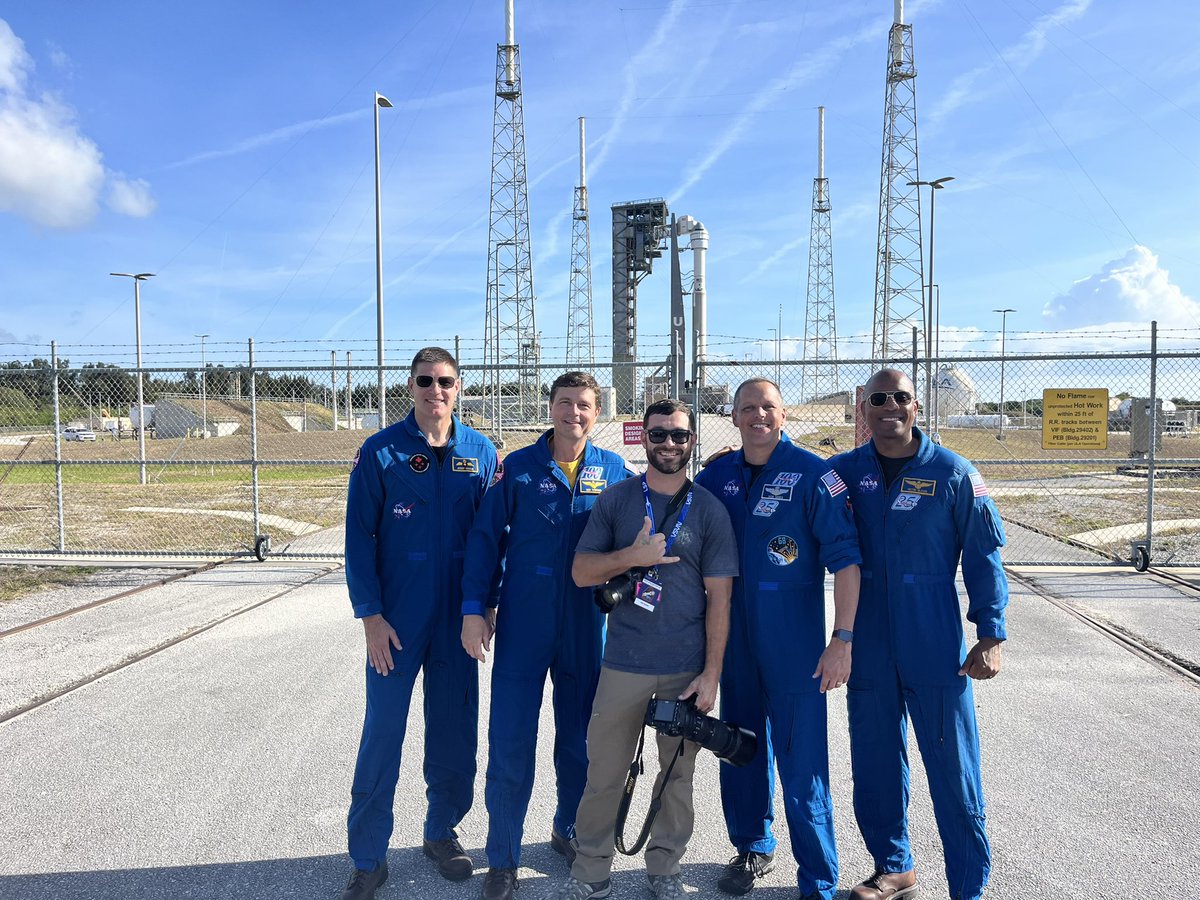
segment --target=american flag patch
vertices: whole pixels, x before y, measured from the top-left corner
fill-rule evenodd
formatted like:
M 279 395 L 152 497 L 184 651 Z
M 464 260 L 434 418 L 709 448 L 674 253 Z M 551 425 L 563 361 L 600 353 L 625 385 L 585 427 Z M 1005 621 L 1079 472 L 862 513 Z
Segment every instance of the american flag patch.
M 973 490 L 974 497 L 981 497 L 989 495 L 989 491 L 983 478 L 980 474 L 974 472 L 969 475 Z
M 821 481 L 827 488 L 831 497 L 836 496 L 846 490 L 846 485 L 835 471 L 831 470 L 821 477 Z

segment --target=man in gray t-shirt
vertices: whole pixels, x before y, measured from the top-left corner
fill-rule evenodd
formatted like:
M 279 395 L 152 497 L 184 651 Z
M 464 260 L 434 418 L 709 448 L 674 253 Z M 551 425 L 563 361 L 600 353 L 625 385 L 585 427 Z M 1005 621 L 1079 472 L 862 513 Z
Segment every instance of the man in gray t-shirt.
M 704 714 L 714 708 L 729 626 L 729 609 L 733 577 L 739 573 L 736 539 L 725 507 L 710 493 L 689 483 L 685 474 L 694 444 L 694 418 L 690 408 L 676 399 L 653 403 L 645 412 L 643 442 L 650 467 L 643 478 L 626 480 L 604 491 L 576 548 L 572 576 L 579 586 L 598 585 L 632 569 L 644 570 L 633 600 L 623 601 L 610 613 L 604 661 L 588 731 L 588 781 L 576 818 L 575 856 L 570 876 L 559 891 L 558 900 L 599 900 L 609 895 L 617 813 L 625 779 L 638 742 L 648 701 L 655 696 L 673 700 L 694 697 L 696 708 Z M 697 745 L 657 734 L 662 771 L 662 806 L 652 828 L 646 852 L 646 871 L 657 900 L 676 900 L 684 895 L 679 863 L 693 830 L 692 781 Z M 664 773 L 675 759 L 669 778 Z
M 603 666 L 620 671 L 644 674 L 665 674 L 700 671 L 704 667 L 706 599 L 704 577 L 734 576 L 738 571 L 737 547 L 727 511 L 721 502 L 704 488 L 693 486 L 693 498 L 683 524 L 669 550 L 680 562 L 658 566 L 663 599 L 653 612 L 635 603 L 620 603 L 609 616 Z M 645 524 L 645 498 L 641 479 L 631 478 L 607 488 L 597 501 L 575 552 L 600 555 L 634 544 Z M 679 512 L 663 521 L 672 496 L 649 489 L 654 524 L 668 536 L 680 518 Z

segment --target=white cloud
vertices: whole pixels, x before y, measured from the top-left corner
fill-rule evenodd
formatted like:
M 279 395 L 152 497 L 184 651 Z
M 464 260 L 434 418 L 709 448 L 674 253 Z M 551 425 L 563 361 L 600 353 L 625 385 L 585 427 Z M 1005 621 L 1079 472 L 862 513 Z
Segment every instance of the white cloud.
M 1153 318 L 1164 328 L 1200 328 L 1200 304 L 1183 294 L 1180 288 L 1170 282 L 1168 272 L 1159 266 L 1157 256 L 1146 247 L 1138 245 L 1131 248 L 1122 258 L 1109 261 L 1096 273 L 1075 282 L 1069 290 L 1048 302 L 1043 310 L 1043 318 L 1049 325 L 1073 329 L 1085 329 L 1089 326 L 1103 326 L 1099 330 L 1112 334 L 1127 329 L 1129 323 L 1137 323 L 1135 327 L 1145 328 Z
M 142 179 L 127 180 L 122 175 L 112 174 L 109 181 L 108 205 L 113 211 L 136 218 L 146 218 L 154 212 L 158 202 L 151 196 L 149 183 Z
M 73 110 L 51 95 L 32 96 L 26 84 L 34 62 L 6 22 L 0 19 L 0 212 L 10 212 L 39 225 L 62 229 L 85 226 L 96 216 L 100 198 L 107 176 L 99 147 L 78 129 Z M 112 187 L 113 196 L 123 195 L 125 208 L 113 208 L 130 215 L 147 215 L 153 208 L 148 183 L 117 178 Z

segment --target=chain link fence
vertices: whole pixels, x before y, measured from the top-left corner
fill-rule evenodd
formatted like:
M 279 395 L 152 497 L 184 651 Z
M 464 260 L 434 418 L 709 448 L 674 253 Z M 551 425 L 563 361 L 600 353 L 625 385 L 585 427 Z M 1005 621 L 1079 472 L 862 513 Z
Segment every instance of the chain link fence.
M 379 427 L 379 372 L 375 366 L 254 363 L 252 345 L 238 364 L 133 368 L 102 364 L 70 369 L 54 358 L 0 368 L 0 555 L 58 554 L 215 557 L 265 555 L 340 557 L 348 471 L 358 446 Z M 1200 353 L 1159 353 L 1152 344 L 1148 351 L 1105 355 L 1027 354 L 955 356 L 930 365 L 898 364 L 916 376 L 922 426 L 943 444 L 972 460 L 984 475 L 1008 528 L 1007 562 L 1014 564 L 1097 564 L 1138 561 L 1165 566 L 1200 565 L 1200 403 L 1187 402 L 1200 384 Z M 862 358 L 831 365 L 790 361 L 709 362 L 698 367 L 690 398 L 698 408 L 698 459 L 739 440 L 729 415 L 733 389 L 748 377 L 778 380 L 789 408 L 786 429 L 793 440 L 825 457 L 856 446 L 855 391 L 879 365 Z M 534 441 L 549 425 L 546 397 L 520 397 L 521 372 L 502 372 L 499 382 L 479 366 L 463 365 L 459 412 L 465 421 L 496 440 L 504 454 Z M 598 369 L 594 373 L 605 389 L 604 414 L 592 439 L 644 469 L 639 417 L 647 401 L 668 395 L 666 365 Z M 397 422 L 411 410 L 406 365 L 383 368 L 386 419 Z M 547 386 L 564 367 L 544 364 L 535 382 Z M 815 397 L 815 384 L 836 389 Z

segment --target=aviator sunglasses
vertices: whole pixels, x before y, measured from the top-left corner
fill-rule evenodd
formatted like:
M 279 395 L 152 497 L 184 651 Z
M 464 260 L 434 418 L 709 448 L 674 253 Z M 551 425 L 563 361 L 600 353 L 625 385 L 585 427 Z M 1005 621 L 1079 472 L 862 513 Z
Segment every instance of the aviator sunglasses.
M 692 436 L 692 432 L 685 429 L 674 429 L 670 430 L 659 428 L 651 428 L 646 433 L 649 441 L 654 444 L 661 444 L 665 442 L 669 436 L 673 444 L 680 445 L 688 443 Z
M 898 406 L 906 406 L 913 401 L 914 397 L 912 393 L 902 390 L 895 391 L 879 391 L 871 393 L 868 397 L 868 401 L 872 407 L 881 407 L 885 405 L 889 398 L 893 398 Z
M 428 388 L 434 383 L 434 376 L 422 374 L 414 376 L 414 380 L 416 385 L 421 388 Z M 436 380 L 439 387 L 447 390 L 455 386 L 457 378 L 453 376 L 438 376 Z

